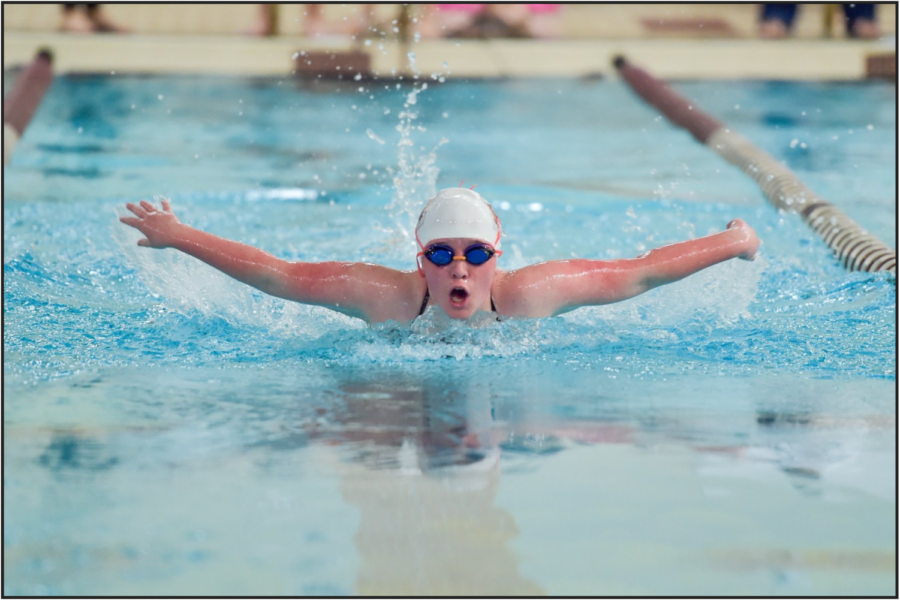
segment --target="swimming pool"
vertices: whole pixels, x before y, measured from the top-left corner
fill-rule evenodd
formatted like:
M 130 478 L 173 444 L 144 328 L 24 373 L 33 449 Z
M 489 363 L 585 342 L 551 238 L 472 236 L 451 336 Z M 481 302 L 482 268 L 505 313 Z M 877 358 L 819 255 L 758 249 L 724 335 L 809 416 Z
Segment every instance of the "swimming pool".
M 639 102 L 619 82 L 545 79 L 417 85 L 359 81 L 325 88 L 285 80 L 100 76 L 57 78 L 4 176 L 4 593 L 14 595 L 542 594 L 639 595 L 895 595 L 896 287 L 886 274 L 846 273 L 800 219 L 770 209 L 753 183 Z M 295 260 L 363 260 L 412 269 L 411 222 L 428 192 L 463 180 L 492 201 L 504 223 L 505 268 L 567 257 L 616 258 L 721 228 L 735 216 L 750 222 L 764 240 L 759 261 L 727 263 L 622 304 L 579 310 L 555 319 L 459 324 L 431 311 L 411 328 L 365 325 L 337 314 L 267 298 L 175 253 L 135 248 L 137 234 L 116 223 L 116 205 L 165 193 L 182 221 Z M 676 87 L 788 165 L 812 188 L 895 248 L 896 89 L 891 84 L 683 83 Z

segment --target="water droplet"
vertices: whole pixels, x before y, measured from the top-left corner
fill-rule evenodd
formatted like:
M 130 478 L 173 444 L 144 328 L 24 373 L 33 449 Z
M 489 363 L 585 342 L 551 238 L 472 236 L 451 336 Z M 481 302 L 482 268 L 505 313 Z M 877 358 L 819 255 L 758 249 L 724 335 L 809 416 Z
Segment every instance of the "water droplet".
M 373 130 L 367 128 L 366 132 L 367 136 L 371 139 L 382 145 L 386 143 L 385 141 L 378 136 L 377 135 Z
M 164 95 L 160 94 L 157 96 L 158 100 L 162 101 L 164 99 Z

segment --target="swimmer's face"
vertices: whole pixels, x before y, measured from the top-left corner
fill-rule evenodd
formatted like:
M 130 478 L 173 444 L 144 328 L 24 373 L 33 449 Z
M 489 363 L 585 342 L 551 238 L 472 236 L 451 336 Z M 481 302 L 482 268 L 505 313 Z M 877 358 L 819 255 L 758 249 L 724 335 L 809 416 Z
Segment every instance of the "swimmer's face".
M 422 256 L 421 261 L 422 269 L 427 280 L 431 303 L 436 304 L 453 319 L 467 319 L 480 310 L 491 311 L 491 288 L 496 269 L 497 255 L 480 265 L 474 265 L 465 260 L 454 260 L 444 266 L 437 266 Z M 436 244 L 448 246 L 453 249 L 455 256 L 462 256 L 467 248 L 473 245 L 485 243 L 481 240 L 462 238 L 432 240 L 426 247 Z

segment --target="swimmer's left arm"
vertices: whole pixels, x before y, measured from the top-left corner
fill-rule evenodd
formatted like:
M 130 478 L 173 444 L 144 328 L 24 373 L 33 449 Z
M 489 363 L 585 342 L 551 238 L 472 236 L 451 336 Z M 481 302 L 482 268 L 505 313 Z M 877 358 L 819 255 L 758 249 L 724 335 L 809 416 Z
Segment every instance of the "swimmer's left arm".
M 659 286 L 679 280 L 715 264 L 734 258 L 754 260 L 760 242 L 752 228 L 739 218 L 729 223 L 726 230 L 715 234 L 654 249 L 634 259 L 604 261 L 590 260 L 571 260 L 553 261 L 530 266 L 508 273 L 498 287 L 498 302 L 506 315 L 525 317 L 543 317 L 561 314 L 582 306 L 606 304 L 625 300 Z

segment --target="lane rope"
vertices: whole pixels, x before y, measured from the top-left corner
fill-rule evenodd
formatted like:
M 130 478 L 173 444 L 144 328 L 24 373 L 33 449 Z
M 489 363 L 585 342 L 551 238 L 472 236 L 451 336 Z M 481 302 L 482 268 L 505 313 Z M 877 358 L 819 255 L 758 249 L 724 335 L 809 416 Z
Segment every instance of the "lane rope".
M 656 108 L 673 123 L 687 130 L 701 143 L 707 146 L 755 180 L 770 203 L 780 210 L 798 214 L 823 240 L 846 269 L 853 271 L 887 271 L 896 277 L 896 251 L 871 234 L 836 207 L 812 191 L 786 166 L 739 134 L 733 131 L 647 72 L 630 64 L 622 57 L 617 57 L 613 63 L 623 78 L 637 95 Z
M 4 149 L 4 165 L 8 162 L 16 145 L 52 82 L 53 77 L 52 68 L 52 53 L 48 50 L 44 49 L 39 51 L 35 57 L 18 77 L 13 87 L 4 99 L 4 111 L 3 115 L 4 129 L 3 145 Z

